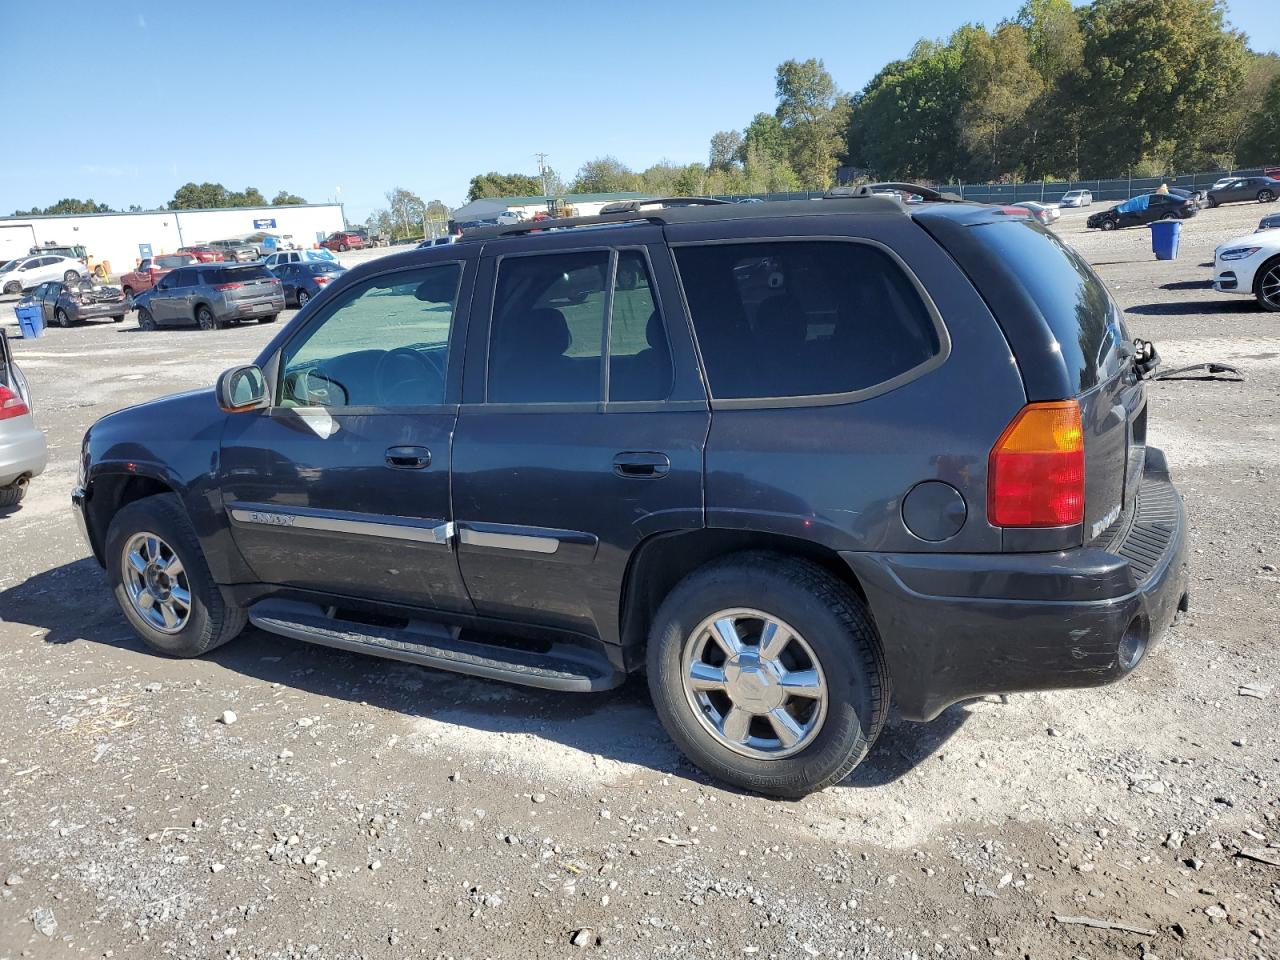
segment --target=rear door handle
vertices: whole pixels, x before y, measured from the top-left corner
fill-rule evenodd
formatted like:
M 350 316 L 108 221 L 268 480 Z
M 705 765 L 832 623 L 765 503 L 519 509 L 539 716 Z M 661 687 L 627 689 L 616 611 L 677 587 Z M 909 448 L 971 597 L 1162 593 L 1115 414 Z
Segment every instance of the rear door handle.
M 623 452 L 615 456 L 613 462 L 615 473 L 620 477 L 647 479 L 663 477 L 669 473 L 671 464 L 669 459 L 665 454 L 654 452 Z
M 432 458 L 429 449 L 421 446 L 394 446 L 387 449 L 385 453 L 385 462 L 388 467 L 399 469 L 423 469 L 430 466 Z

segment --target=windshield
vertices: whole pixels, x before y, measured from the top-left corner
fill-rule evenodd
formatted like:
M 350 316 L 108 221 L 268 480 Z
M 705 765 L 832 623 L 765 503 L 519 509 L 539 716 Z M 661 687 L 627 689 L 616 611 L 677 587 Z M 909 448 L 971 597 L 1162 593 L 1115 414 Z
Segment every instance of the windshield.
M 191 257 L 186 255 L 178 256 L 160 256 L 155 259 L 155 265 L 163 268 L 170 269 L 186 265 L 192 261 Z
M 335 263 L 321 262 L 304 263 L 304 268 L 313 274 L 340 273 L 344 269 Z
M 0 273 L 10 272 L 18 267 L 20 260 L 10 260 L 2 266 L 0 266 Z

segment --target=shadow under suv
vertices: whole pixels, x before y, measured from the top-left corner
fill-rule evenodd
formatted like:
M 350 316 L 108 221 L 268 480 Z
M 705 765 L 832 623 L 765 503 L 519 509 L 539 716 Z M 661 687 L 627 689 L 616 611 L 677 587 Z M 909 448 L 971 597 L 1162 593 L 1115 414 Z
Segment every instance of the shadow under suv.
M 355 268 L 327 287 L 248 365 L 225 372 L 214 389 L 163 399 L 104 417 L 85 436 L 75 505 L 127 619 L 151 646 L 173 656 L 197 656 L 237 636 L 247 622 L 283 636 L 448 670 L 565 691 L 601 691 L 642 670 L 671 738 L 703 770 L 746 789 L 793 798 L 842 780 L 869 751 L 894 700 L 905 718 L 927 721 L 952 703 L 981 694 L 1104 684 L 1132 671 L 1185 603 L 1184 515 L 1161 452 L 1146 445 L 1149 344 L 1130 342 L 1118 310 L 1092 269 L 1049 231 L 1011 209 L 959 203 L 914 186 L 920 205 L 871 194 L 804 202 L 678 207 L 474 230 L 456 244 L 396 254 Z

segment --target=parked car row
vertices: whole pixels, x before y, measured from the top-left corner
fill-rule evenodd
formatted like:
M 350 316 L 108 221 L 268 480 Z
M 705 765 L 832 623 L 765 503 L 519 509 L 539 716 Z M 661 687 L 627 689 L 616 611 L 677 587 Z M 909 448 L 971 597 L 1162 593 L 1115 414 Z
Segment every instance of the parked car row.
M 78 259 L 43 252 L 38 255 L 16 258 L 0 266 L 0 291 L 6 294 L 22 293 L 50 280 L 59 279 L 69 282 L 90 275 L 88 267 Z

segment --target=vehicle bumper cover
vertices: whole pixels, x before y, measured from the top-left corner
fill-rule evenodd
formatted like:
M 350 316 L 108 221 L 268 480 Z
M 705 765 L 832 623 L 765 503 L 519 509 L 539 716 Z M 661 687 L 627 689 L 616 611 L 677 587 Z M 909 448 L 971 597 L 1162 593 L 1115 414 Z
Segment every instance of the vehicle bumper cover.
M 7 486 L 24 476 L 34 477 L 42 473 L 47 465 L 47 445 L 43 433 L 33 427 L 29 430 L 24 429 L 11 436 L 0 435 L 0 486 Z
M 71 496 L 73 511 L 75 515 L 78 529 L 85 543 L 90 546 L 97 558 L 101 562 L 98 549 L 94 543 L 89 530 L 87 514 L 89 494 L 84 487 L 78 486 L 73 489 Z
M 126 298 L 115 302 L 106 302 L 80 305 L 73 308 L 72 315 L 72 320 L 81 320 L 98 319 L 117 316 L 128 313 L 132 306 Z
M 1134 624 L 1145 639 L 1144 656 L 1185 606 L 1187 578 L 1185 514 L 1159 450 L 1148 448 L 1147 471 L 1127 530 L 1106 549 L 1088 547 L 1048 554 L 841 554 L 861 580 L 882 638 L 899 710 L 909 720 L 930 720 L 952 703 L 987 694 L 1097 686 L 1115 681 L 1130 671 L 1121 664 L 1120 643 Z

